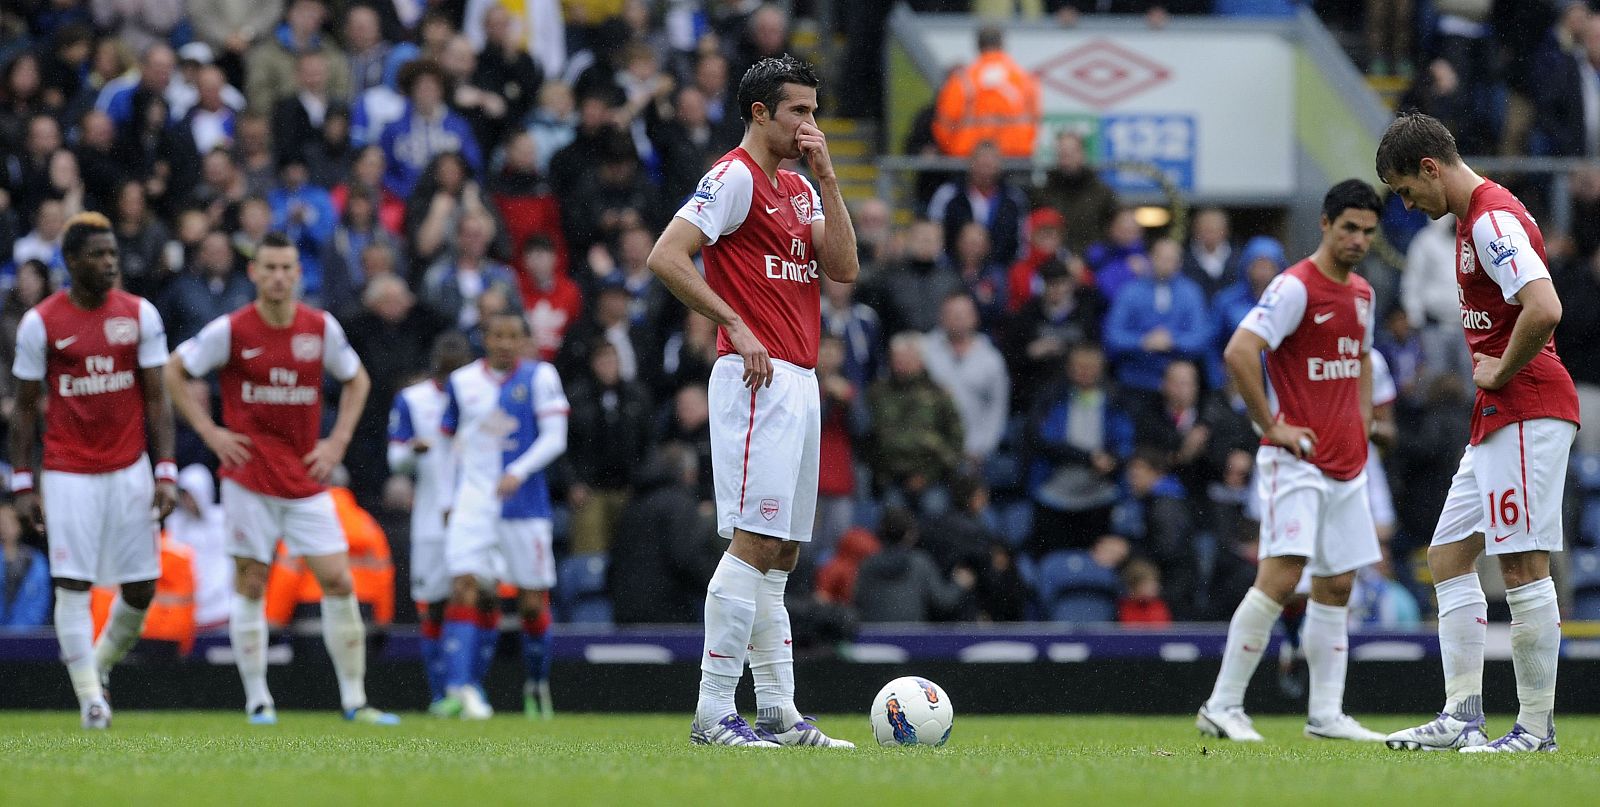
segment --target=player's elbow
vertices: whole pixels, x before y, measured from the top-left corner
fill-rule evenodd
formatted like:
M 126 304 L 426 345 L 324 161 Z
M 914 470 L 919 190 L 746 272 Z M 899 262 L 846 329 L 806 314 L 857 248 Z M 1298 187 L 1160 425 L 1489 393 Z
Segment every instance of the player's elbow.
M 680 255 L 676 254 L 662 242 L 658 241 L 651 251 L 647 259 L 646 264 L 650 271 L 658 277 L 664 277 L 668 275 L 673 267 L 679 263 L 679 258 L 687 259 L 687 255 Z

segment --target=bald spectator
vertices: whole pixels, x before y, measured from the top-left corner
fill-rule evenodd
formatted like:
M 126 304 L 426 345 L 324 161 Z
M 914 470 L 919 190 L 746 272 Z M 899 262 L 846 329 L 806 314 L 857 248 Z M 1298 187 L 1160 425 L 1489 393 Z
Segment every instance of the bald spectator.
M 211 47 L 203 42 L 191 42 L 177 50 L 178 68 L 172 81 L 168 84 L 165 94 L 173 120 L 183 120 L 199 101 L 201 76 L 206 69 L 214 66 L 215 58 Z M 247 103 L 245 96 L 229 82 L 225 73 L 220 73 L 220 81 L 214 83 L 211 89 L 221 100 L 221 104 L 235 112 L 243 111 Z
M 929 376 L 950 394 L 960 415 L 964 434 L 964 452 L 968 462 L 979 468 L 996 451 L 1004 433 L 1010 406 L 1010 381 L 1005 362 L 1000 352 L 987 335 L 979 331 L 979 314 L 972 298 L 963 292 L 946 297 L 941 309 L 939 327 L 927 334 L 924 340 L 924 360 Z
M 392 57 L 404 56 L 383 39 L 379 14 L 370 5 L 351 5 L 344 14 L 343 39 L 351 80 L 352 99 L 375 87 L 383 85 Z
M 1215 332 L 1205 299 L 1198 285 L 1181 274 L 1181 248 L 1172 240 L 1164 237 L 1152 244 L 1150 256 L 1151 275 L 1132 280 L 1114 300 L 1105 325 L 1105 342 L 1108 356 L 1114 361 L 1116 378 L 1125 390 L 1153 393 L 1159 389 L 1167 364 L 1179 358 L 1197 360 L 1204 357 Z
M 905 238 L 906 248 L 903 260 L 863 285 L 861 292 L 862 301 L 874 307 L 882 318 L 886 333 L 909 331 L 924 332 L 933 328 L 937 322 L 939 308 L 946 297 L 964 288 L 960 276 L 942 260 L 942 234 L 939 224 L 924 219 L 913 222 Z
M 967 173 L 963 179 L 945 183 L 935 193 L 928 205 L 928 217 L 943 226 L 945 253 L 954 255 L 962 226 L 973 221 L 983 223 L 988 230 L 991 244 L 989 259 L 991 263 L 1008 266 L 1019 257 L 1022 243 L 1022 224 L 1028 210 L 1027 200 L 1023 193 L 1004 177 L 1000 150 L 993 143 L 982 143 L 972 150 Z
M 1116 194 L 1100 177 L 1088 161 L 1082 134 L 1064 129 L 1057 132 L 1054 140 L 1055 163 L 1047 172 L 1045 182 L 1035 193 L 1036 204 L 1053 208 L 1063 216 L 1066 224 L 1066 245 L 1073 253 L 1082 255 L 1089 245 L 1103 237 L 1118 207 Z
M 115 152 L 116 131 L 114 124 L 104 111 L 92 110 L 82 117 L 79 124 L 79 139 L 73 150 L 78 162 L 87 197 L 98 200 L 109 199 L 116 186 L 128 173 Z
M 514 309 L 521 310 L 521 299 L 517 280 L 507 266 L 488 257 L 488 250 L 494 236 L 495 222 L 487 212 L 472 210 L 463 215 L 458 226 L 453 254 L 435 263 L 427 272 L 423 281 L 424 302 L 438 315 L 455 324 L 459 329 L 466 331 L 478 324 L 478 309 L 474 303 L 488 288 L 499 288 Z
M 296 57 L 306 52 L 318 52 L 325 58 L 328 70 L 327 89 L 331 99 L 349 102 L 351 95 L 351 81 L 347 58 L 332 39 L 321 32 L 329 11 L 321 0 L 289 0 L 284 20 L 287 25 L 252 48 L 248 55 L 246 93 L 251 111 L 269 112 L 279 99 L 296 93 Z
M 1218 207 L 1206 207 L 1195 214 L 1192 227 L 1193 237 L 1184 252 L 1182 273 L 1199 286 L 1208 301 L 1213 299 L 1219 291 L 1236 282 L 1238 275 L 1238 265 L 1235 251 L 1230 240 L 1230 224 L 1227 212 Z
M 183 114 L 180 125 L 186 130 L 194 145 L 195 153 L 203 155 L 219 148 L 228 149 L 233 145 L 237 122 L 237 110 L 228 104 L 225 97 L 225 90 L 230 88 L 221 69 L 211 65 L 205 65 L 196 73 L 195 102 L 187 112 Z
M 238 308 L 253 299 L 254 287 L 242 272 L 236 270 L 232 248 L 227 235 L 214 229 L 202 239 L 194 261 L 171 282 L 159 297 L 158 306 L 167 330 L 168 344 L 174 347 L 198 333 L 205 324 Z
M 507 129 L 520 124 L 532 110 L 547 74 L 536 57 L 530 56 L 523 38 L 519 37 L 515 18 L 504 6 L 494 5 L 484 12 L 483 19 L 485 38 L 477 57 L 477 67 L 472 78 L 475 85 L 504 99 L 506 106 L 502 129 L 496 136 L 497 142 Z
M 143 119 L 143 112 L 153 102 L 163 100 L 176 69 L 176 53 L 165 44 L 156 43 L 145 49 L 141 57 L 138 71 L 111 80 L 103 87 L 96 102 L 96 108 L 106 112 L 121 131 L 125 131 Z
M 329 92 L 330 64 L 326 55 L 318 51 L 307 51 L 295 56 L 294 93 L 280 98 L 272 108 L 271 122 L 273 147 L 276 159 L 280 161 L 291 156 L 306 158 L 308 148 L 322 137 L 322 131 L 331 109 L 344 106 L 334 101 Z

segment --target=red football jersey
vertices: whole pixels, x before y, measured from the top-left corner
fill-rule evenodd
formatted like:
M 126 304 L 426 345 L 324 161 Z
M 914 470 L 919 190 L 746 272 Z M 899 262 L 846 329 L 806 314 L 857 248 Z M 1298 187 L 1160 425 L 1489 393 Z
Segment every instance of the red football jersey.
M 88 311 L 77 306 L 65 291 L 54 293 L 25 314 L 19 325 L 13 372 L 16 379 L 41 381 L 46 408 L 42 469 L 83 474 L 107 473 L 128 467 L 147 451 L 144 398 L 139 370 L 163 366 L 166 360 L 165 333 L 160 317 L 148 300 L 114 289 L 100 308 Z
M 820 271 L 812 240 L 811 224 L 824 219 L 819 197 L 808 180 L 796 173 L 780 169 L 774 183 L 743 148 L 735 148 L 714 165 L 676 215 L 698 226 L 709 241 L 701 251 L 708 285 L 739 314 L 772 357 L 809 369 L 814 367 L 820 338 Z M 735 353 L 725 333 L 718 328 L 718 354 Z
M 265 323 L 254 302 L 209 323 L 200 333 L 176 349 L 190 374 L 199 378 L 218 368 L 225 428 L 249 437 L 251 459 L 241 466 L 222 468 L 221 475 L 254 492 L 281 498 L 305 498 L 325 490 L 323 485 L 311 478 L 303 458 L 317 445 L 323 411 L 321 389 L 324 370 L 341 382 L 355 377 L 361 366 L 340 325 L 329 314 L 302 304 L 297 305 L 291 325 L 279 329 Z
M 1318 439 L 1309 461 L 1335 480 L 1350 480 L 1363 471 L 1369 453 L 1361 413 L 1360 388 L 1361 358 L 1370 351 L 1373 337 L 1373 291 L 1365 279 L 1352 273 L 1347 284 L 1339 284 L 1322 273 L 1310 259 L 1300 261 L 1274 279 L 1240 327 L 1262 336 L 1271 349 L 1266 358 L 1267 374 L 1277 401 L 1277 417 L 1283 422 L 1312 429 Z
M 1526 209 L 1514 195 L 1495 182 L 1487 180 L 1472 192 L 1467 217 L 1457 223 L 1457 278 L 1463 328 L 1470 351 L 1497 357 L 1503 356 L 1522 308 L 1514 299 L 1527 282 L 1549 278 L 1542 233 Z M 1579 407 L 1574 383 L 1558 356 L 1553 339 L 1499 391 L 1476 391 L 1470 442 L 1475 446 L 1498 429 L 1516 422 L 1540 418 L 1556 418 L 1579 424 Z

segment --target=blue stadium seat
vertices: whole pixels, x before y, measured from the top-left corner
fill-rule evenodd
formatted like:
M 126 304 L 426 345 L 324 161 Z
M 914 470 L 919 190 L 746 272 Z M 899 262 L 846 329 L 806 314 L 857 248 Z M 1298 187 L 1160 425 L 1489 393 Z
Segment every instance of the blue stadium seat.
M 1589 621 L 1600 621 L 1600 549 L 1582 549 L 1570 552 L 1571 572 L 1570 580 L 1573 590 L 1572 618 Z
M 1572 458 L 1571 467 L 1580 487 L 1587 493 L 1600 492 L 1600 454 L 1586 453 L 1575 453 Z
M 1033 509 L 1031 501 L 1025 498 L 1020 498 L 997 506 L 998 518 L 998 535 L 1006 544 L 1014 549 L 1021 547 L 1032 533 Z
M 1580 537 L 1583 543 L 1590 546 L 1600 546 L 1600 494 L 1585 494 L 1582 500 L 1579 527 Z
M 1074 622 L 1113 622 L 1116 615 L 1116 600 L 1121 588 L 1119 580 L 1114 572 L 1096 564 L 1085 551 L 1057 551 L 1046 555 L 1038 566 L 1038 590 L 1048 616 L 1051 620 Z
M 558 582 L 555 594 L 558 615 L 566 622 L 592 622 L 609 623 L 611 619 L 611 608 L 606 589 L 607 556 L 603 554 L 579 554 L 563 559 L 558 566 Z

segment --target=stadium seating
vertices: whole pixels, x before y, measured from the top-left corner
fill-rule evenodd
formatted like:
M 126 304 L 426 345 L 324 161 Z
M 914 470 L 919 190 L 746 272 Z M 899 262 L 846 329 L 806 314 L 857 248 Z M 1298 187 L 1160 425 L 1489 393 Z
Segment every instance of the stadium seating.
M 555 592 L 557 614 L 561 622 L 608 624 L 612 622 L 612 607 L 606 592 L 607 555 L 599 554 L 581 554 L 571 556 L 561 561 L 558 570 L 558 585 Z
M 1572 618 L 1583 620 L 1600 620 L 1600 549 L 1581 549 L 1573 552 L 1571 558 L 1571 581 L 1573 592 Z
M 1116 617 L 1116 600 L 1120 590 L 1120 583 L 1114 572 L 1099 565 L 1084 551 L 1064 551 L 1051 552 L 1043 558 L 1038 567 L 1038 588 L 1047 617 L 1054 621 L 1081 623 L 1115 622 Z

